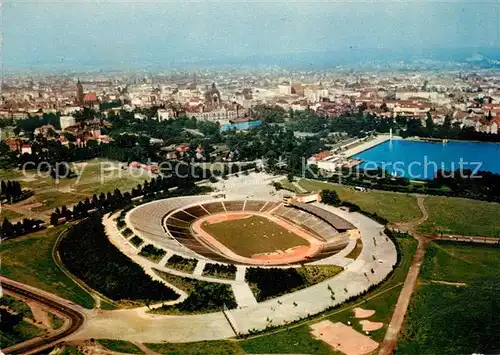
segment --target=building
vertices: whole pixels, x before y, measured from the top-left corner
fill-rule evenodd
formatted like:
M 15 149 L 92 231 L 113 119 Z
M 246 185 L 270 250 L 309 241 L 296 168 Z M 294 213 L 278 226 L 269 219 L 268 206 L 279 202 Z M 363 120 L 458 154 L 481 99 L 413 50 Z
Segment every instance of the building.
M 60 125 L 62 130 L 64 130 L 71 126 L 73 126 L 76 124 L 76 120 L 74 117 L 70 116 L 61 116 L 60 119 Z
M 84 105 L 83 104 L 84 95 L 83 86 L 80 81 L 79 78 L 76 87 L 76 103 L 80 106 Z
M 205 99 L 205 110 L 210 111 L 214 110 L 219 108 L 221 104 L 221 95 L 214 82 L 211 87 L 211 89 L 207 89 L 204 95 Z

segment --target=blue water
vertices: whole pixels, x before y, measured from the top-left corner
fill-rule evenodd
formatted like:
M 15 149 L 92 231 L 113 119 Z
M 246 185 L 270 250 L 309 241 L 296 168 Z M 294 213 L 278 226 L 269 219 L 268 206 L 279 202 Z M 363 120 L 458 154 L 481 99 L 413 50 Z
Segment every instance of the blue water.
M 247 130 L 254 127 L 261 125 L 263 123 L 260 121 L 248 121 L 246 122 L 236 123 L 230 124 L 223 126 L 220 127 L 220 132 L 224 132 L 228 130 L 234 129 L 239 130 Z
M 393 140 L 381 144 L 354 156 L 364 162 L 359 167 L 367 169 L 381 167 L 395 175 L 412 179 L 432 179 L 439 168 L 448 171 L 453 171 L 461 168 L 460 161 L 464 169 L 474 170 L 480 165 L 479 170 L 500 173 L 500 144 L 496 143 L 461 142 L 435 143 L 399 140 Z

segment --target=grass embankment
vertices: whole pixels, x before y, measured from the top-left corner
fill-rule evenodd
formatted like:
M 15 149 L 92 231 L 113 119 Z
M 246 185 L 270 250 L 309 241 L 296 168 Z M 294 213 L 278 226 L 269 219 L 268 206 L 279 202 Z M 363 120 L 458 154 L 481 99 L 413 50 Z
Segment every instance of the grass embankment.
M 133 354 L 144 354 L 144 352 L 139 348 L 135 345 L 130 342 L 121 340 L 104 339 L 100 339 L 96 341 L 108 350 L 120 353 Z
M 391 192 L 370 190 L 362 192 L 358 191 L 351 187 L 311 180 L 303 179 L 299 181 L 299 185 L 305 189 L 311 191 L 327 189 L 336 191 L 342 201 L 350 202 L 356 204 L 362 209 L 371 213 L 375 213 L 391 222 L 399 222 L 415 220 L 421 217 L 421 213 L 418 207 L 416 197 L 411 195 Z
M 51 228 L 24 236 L 2 242 L 0 246 L 0 251 L 2 258 L 2 275 L 13 280 L 30 285 L 55 294 L 90 309 L 94 306 L 94 301 L 90 294 L 79 286 L 58 267 L 53 259 L 52 252 L 53 248 L 60 233 L 65 229 L 64 225 L 59 227 Z
M 429 219 L 422 224 L 418 229 L 423 233 L 438 234 L 442 233 L 475 236 L 483 236 L 500 237 L 500 218 L 500 204 L 489 202 L 459 198 L 428 196 L 424 202 L 429 214 Z
M 397 347 L 397 354 L 444 354 L 473 353 L 500 353 L 500 316 L 500 303 L 497 296 L 500 290 L 500 277 L 498 273 L 500 266 L 500 253 L 497 247 L 446 242 L 434 242 L 428 246 L 426 255 L 421 271 L 417 290 L 413 295 Z
M 264 217 L 253 215 L 247 218 L 225 221 L 213 224 L 206 222 L 201 224 L 201 228 L 235 253 L 244 257 L 251 257 L 252 255 L 273 252 L 277 250 L 284 250 L 301 245 L 308 245 L 307 241 L 299 236 Z

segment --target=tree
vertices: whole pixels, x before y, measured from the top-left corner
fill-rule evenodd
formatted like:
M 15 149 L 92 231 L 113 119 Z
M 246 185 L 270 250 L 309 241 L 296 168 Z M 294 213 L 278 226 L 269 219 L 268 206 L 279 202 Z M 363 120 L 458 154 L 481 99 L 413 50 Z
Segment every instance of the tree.
M 330 190 L 322 190 L 320 194 L 322 202 L 329 205 L 337 206 L 339 205 L 341 201 L 336 191 Z

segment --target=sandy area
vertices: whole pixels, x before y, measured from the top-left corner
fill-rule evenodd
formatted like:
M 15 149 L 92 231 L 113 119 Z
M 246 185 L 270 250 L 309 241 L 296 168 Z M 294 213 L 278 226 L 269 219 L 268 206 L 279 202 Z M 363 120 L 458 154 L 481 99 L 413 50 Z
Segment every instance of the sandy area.
M 375 312 L 374 310 L 368 310 L 358 307 L 353 309 L 355 318 L 367 318 L 372 316 Z
M 311 334 L 316 338 L 325 342 L 331 346 L 335 351 L 339 351 L 347 355 L 361 355 L 370 353 L 377 349 L 379 344 L 370 338 L 358 332 L 351 327 L 340 322 L 334 323 L 328 320 L 327 320 L 311 325 Z
M 383 327 L 383 323 L 381 322 L 372 322 L 368 320 L 363 320 L 359 322 L 362 326 L 362 330 L 365 331 L 372 331 L 377 330 Z

